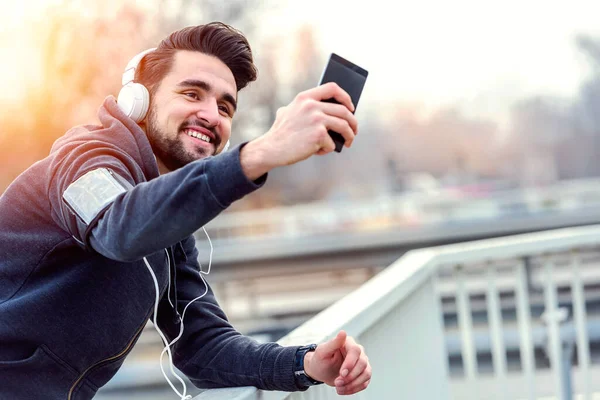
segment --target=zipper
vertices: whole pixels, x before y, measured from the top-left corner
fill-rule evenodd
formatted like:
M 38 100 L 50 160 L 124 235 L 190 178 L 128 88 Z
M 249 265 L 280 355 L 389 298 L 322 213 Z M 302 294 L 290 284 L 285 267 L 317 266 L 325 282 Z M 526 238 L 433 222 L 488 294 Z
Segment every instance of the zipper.
M 74 390 L 88 372 L 103 363 L 109 362 L 119 358 L 128 352 L 131 348 L 136 339 L 137 339 L 146 325 L 145 322 L 138 330 L 132 339 L 128 344 L 122 351 L 115 355 L 97 362 L 91 366 L 86 369 L 79 377 L 75 382 L 70 389 L 68 396 L 68 400 L 71 400 L 72 396 Z

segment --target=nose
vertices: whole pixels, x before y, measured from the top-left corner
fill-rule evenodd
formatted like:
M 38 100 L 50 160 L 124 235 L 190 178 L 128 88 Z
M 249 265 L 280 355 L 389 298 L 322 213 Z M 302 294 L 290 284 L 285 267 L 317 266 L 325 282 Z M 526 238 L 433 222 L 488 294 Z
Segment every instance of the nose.
M 214 128 L 218 126 L 220 122 L 220 116 L 217 103 L 215 99 L 208 99 L 200 104 L 201 106 L 196 113 L 196 116 L 207 123 L 209 127 Z

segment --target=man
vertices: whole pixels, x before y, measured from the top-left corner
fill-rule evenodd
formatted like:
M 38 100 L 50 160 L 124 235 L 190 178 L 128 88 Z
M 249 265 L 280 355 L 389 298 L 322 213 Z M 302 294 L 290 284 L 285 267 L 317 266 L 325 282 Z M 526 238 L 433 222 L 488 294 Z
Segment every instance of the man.
M 114 375 L 133 346 L 149 318 L 154 317 L 169 342 L 180 335 L 183 309 L 206 289 L 198 274 L 198 254 L 192 234 L 238 199 L 264 185 L 269 170 L 298 162 L 316 154 L 327 154 L 335 149 L 327 129 L 342 133 L 349 148 L 358 129 L 349 95 L 332 83 L 299 94 L 287 107 L 281 108 L 271 129 L 259 138 L 220 154 L 230 137 L 238 92 L 257 77 L 250 48 L 243 35 L 225 24 L 213 23 L 176 31 L 134 64 L 135 82 L 149 89 L 149 109 L 147 113 L 124 94 L 118 105 L 113 96 L 107 98 L 99 111 L 100 125 L 76 127 L 56 141 L 49 156 L 35 164 L 15 180 L 0 199 L 0 399 L 89 399 Z M 351 394 L 363 390 L 370 382 L 371 368 L 362 347 L 341 331 L 336 338 L 315 347 L 283 347 L 273 343 L 259 344 L 233 330 L 208 287 L 207 294 L 185 310 L 183 335 L 172 347 L 174 364 L 197 386 L 206 388 L 250 385 L 269 390 L 299 391 L 319 382 L 334 386 L 339 394 Z M 342 104 L 321 102 L 334 97 Z

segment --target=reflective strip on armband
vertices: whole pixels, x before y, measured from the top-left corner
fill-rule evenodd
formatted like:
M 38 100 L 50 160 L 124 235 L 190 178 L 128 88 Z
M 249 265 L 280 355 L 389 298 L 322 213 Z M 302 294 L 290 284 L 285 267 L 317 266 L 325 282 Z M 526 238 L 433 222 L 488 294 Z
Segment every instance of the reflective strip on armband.
M 63 198 L 66 203 L 77 216 L 87 225 L 108 205 L 115 200 L 118 195 L 127 191 L 125 182 L 121 182 L 107 168 L 101 168 L 88 172 L 79 178 L 66 189 L 63 194 Z

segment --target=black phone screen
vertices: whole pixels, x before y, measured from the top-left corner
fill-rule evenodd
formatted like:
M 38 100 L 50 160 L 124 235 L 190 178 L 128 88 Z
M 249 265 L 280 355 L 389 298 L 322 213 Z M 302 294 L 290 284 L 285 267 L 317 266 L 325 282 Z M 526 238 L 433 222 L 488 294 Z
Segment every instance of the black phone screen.
M 334 53 L 332 53 L 328 63 L 323 73 L 320 84 L 331 82 L 335 82 L 350 95 L 352 102 L 356 109 L 369 72 Z M 328 131 L 334 141 L 336 146 L 336 152 L 341 152 L 345 141 L 342 135 L 333 131 Z M 325 101 L 338 103 L 333 98 Z

